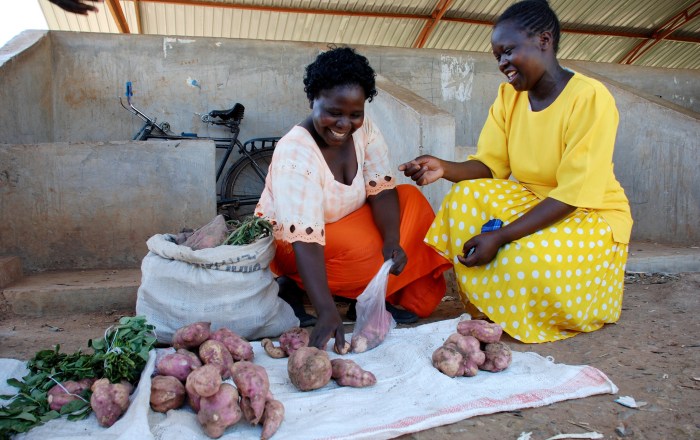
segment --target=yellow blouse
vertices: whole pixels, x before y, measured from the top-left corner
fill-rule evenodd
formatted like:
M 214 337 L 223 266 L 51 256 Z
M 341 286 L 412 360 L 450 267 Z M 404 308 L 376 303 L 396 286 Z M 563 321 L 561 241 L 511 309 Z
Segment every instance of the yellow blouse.
M 546 108 L 537 112 L 530 110 L 528 92 L 517 92 L 510 84 L 502 83 L 479 138 L 476 154 L 468 157 L 486 164 L 492 172 L 494 178 L 508 179 L 511 175 L 541 199 L 549 197 L 579 208 L 596 210 L 611 227 L 614 241 L 628 244 L 633 223 L 628 200 L 613 171 L 612 159 L 619 117 L 613 97 L 603 84 L 576 72 L 556 100 Z

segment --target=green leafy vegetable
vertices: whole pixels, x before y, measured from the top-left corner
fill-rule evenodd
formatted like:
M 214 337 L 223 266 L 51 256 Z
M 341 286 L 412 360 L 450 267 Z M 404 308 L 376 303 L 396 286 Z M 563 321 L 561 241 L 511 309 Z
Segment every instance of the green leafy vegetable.
M 225 245 L 245 245 L 250 244 L 261 238 L 271 235 L 273 230 L 271 223 L 263 218 L 255 216 L 249 216 L 240 221 L 232 220 L 227 222 L 228 228 L 232 231 L 223 243 Z
M 60 345 L 56 345 L 53 350 L 41 350 L 25 364 L 29 373 L 20 380 L 8 378 L 7 383 L 18 389 L 17 395 L 0 395 L 0 399 L 10 401 L 7 405 L 0 408 L 0 439 L 5 440 L 18 433 L 27 432 L 32 428 L 64 415 L 69 420 L 80 420 L 88 416 L 91 411 L 89 403 L 91 391 L 87 389 L 81 396 L 84 400 L 77 399 L 63 406 L 60 412 L 50 410 L 47 393 L 54 385 L 70 380 L 76 381 L 86 378 L 108 378 L 113 384 L 125 380 L 133 384 L 137 382 L 147 362 L 149 354 L 155 343 L 154 326 L 148 324 L 143 316 L 121 317 L 118 325 L 108 328 L 103 338 L 91 339 L 87 345 L 93 349 L 94 354 L 85 354 L 80 351 L 70 354 L 60 353 Z

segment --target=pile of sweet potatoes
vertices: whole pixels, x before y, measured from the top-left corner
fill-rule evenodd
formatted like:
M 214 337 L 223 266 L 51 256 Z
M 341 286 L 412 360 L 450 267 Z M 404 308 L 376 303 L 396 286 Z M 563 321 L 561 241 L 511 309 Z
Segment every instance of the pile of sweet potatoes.
M 180 408 L 186 403 L 196 412 L 198 420 L 207 436 L 214 438 L 220 438 L 227 428 L 244 419 L 254 425 L 262 424 L 261 439 L 269 439 L 278 429 L 284 418 L 284 405 L 275 399 L 269 389 L 269 380 L 265 369 L 251 362 L 254 356 L 252 347 L 248 341 L 227 328 L 211 331 L 209 322 L 197 322 L 178 329 L 173 337 L 172 346 L 177 350 L 160 358 L 156 366 L 156 374 L 152 379 L 150 402 L 153 410 L 159 412 Z M 230 378 L 235 385 L 225 381 Z
M 500 340 L 502 333 L 502 328 L 497 324 L 482 320 L 468 320 L 458 322 L 457 332 L 450 335 L 441 346 L 434 351 L 432 357 L 433 366 L 443 373 L 451 377 L 465 376 L 472 377 L 480 370 L 495 372 L 503 371 L 510 365 L 512 358 L 512 353 L 509 347 Z

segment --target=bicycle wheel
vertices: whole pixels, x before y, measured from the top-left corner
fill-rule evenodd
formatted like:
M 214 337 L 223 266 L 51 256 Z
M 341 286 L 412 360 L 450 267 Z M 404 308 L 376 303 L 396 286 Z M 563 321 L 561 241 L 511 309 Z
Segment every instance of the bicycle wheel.
M 254 151 L 250 153 L 250 158 L 243 156 L 230 168 L 224 181 L 223 194 L 220 210 L 232 220 L 238 220 L 253 213 L 264 188 L 264 178 L 270 165 L 274 149 L 268 148 Z

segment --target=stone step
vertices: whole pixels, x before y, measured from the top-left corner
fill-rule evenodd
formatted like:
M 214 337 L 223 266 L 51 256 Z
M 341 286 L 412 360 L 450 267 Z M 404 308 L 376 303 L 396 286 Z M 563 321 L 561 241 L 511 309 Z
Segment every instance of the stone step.
M 25 277 L 1 290 L 10 312 L 16 315 L 34 317 L 128 309 L 135 308 L 137 291 L 141 280 L 141 270 L 135 269 L 86 270 L 46 272 Z
M 19 278 L 3 289 L 0 288 L 10 312 L 22 316 L 35 317 L 79 313 L 131 309 L 135 308 L 137 291 L 141 280 L 141 272 L 139 268 L 129 269 L 65 271 L 40 273 Z M 629 247 L 629 256 L 626 268 L 628 272 L 662 273 L 700 272 L 700 247 L 676 247 L 654 243 L 632 242 Z M 16 268 L 18 263 L 15 261 L 9 265 Z M 454 283 L 449 283 L 451 291 L 455 288 Z M 12 272 L 7 270 L 0 274 Z M 21 277 L 21 266 L 19 272 Z

